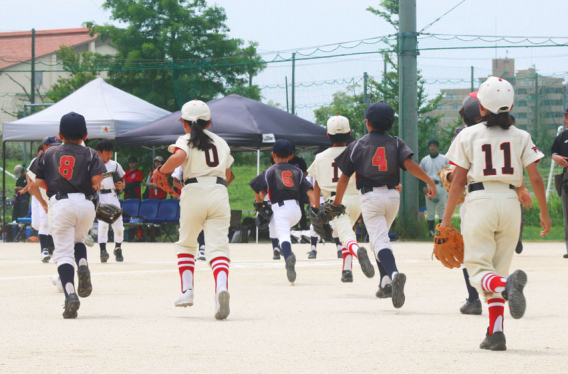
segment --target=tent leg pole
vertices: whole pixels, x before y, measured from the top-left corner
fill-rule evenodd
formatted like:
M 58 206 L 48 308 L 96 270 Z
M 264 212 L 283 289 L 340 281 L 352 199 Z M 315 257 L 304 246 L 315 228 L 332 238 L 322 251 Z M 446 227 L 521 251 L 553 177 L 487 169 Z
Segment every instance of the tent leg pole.
M 6 231 L 6 170 L 6 141 L 4 141 L 3 144 L 3 175 L 2 188 L 3 192 L 2 197 L 3 198 L 2 205 L 3 216 L 2 223 L 2 242 L 6 242 L 7 238 Z
M 258 149 L 257 152 L 257 177 L 260 173 L 260 149 Z M 256 244 L 258 244 L 259 240 L 259 231 L 257 226 L 256 228 Z

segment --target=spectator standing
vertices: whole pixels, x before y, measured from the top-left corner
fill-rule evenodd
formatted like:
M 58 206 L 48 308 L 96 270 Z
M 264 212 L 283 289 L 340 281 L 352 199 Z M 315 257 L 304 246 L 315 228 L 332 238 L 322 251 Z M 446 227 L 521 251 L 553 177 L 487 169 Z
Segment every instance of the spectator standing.
M 133 156 L 128 159 L 129 169 L 124 176 L 125 183 L 124 194 L 124 199 L 141 199 L 141 190 L 140 186 L 143 180 L 143 173 L 138 168 L 138 162 L 136 157 Z
M 15 192 L 16 192 L 13 207 L 13 215 L 12 220 L 17 222 L 17 218 L 26 217 L 29 209 L 29 193 L 26 192 L 27 181 L 26 177 L 25 170 L 22 165 L 16 165 L 14 169 L 14 176 L 17 177 L 16 184 L 14 188 Z
M 148 199 L 167 199 L 167 193 L 158 187 L 154 182 L 152 173 L 150 173 L 147 178 L 146 185 L 148 189 Z M 154 159 L 154 170 L 160 167 L 164 163 L 164 159 L 160 156 L 156 156 Z
M 428 147 L 430 154 L 422 159 L 419 166 L 424 170 L 437 186 L 442 185 L 438 174 L 441 168 L 445 168 L 449 162 L 444 155 L 439 155 L 439 142 L 433 139 L 428 142 Z M 447 191 L 443 188 L 439 188 L 437 196 L 430 199 L 426 199 L 427 213 L 428 227 L 430 236 L 434 236 L 435 220 L 436 210 L 440 221 L 444 215 L 447 197 Z M 428 187 L 423 187 L 424 194 L 428 193 Z
M 562 177 L 562 184 L 561 195 L 563 212 L 566 248 L 567 253 L 563 256 L 568 259 L 568 181 L 568 130 L 564 130 L 554 141 L 551 149 L 552 155 L 552 159 L 563 168 Z M 563 111 L 565 128 L 568 128 L 568 108 Z

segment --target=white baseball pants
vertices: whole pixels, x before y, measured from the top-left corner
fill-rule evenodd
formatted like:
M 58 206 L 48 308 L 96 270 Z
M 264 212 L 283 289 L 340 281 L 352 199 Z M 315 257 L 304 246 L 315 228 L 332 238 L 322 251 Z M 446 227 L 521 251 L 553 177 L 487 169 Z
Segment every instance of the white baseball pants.
M 271 238 L 278 238 L 280 243 L 286 241 L 291 243 L 290 231 L 291 227 L 297 224 L 301 218 L 301 211 L 297 200 L 285 200 L 282 205 L 276 204 L 272 204 L 273 215 L 269 224 Z
M 375 187 L 373 191 L 368 192 L 359 196 L 360 206 L 367 231 L 368 231 L 371 245 L 374 250 L 376 257 L 379 250 L 387 248 L 392 250 L 392 246 L 388 234 L 390 228 L 399 210 L 400 196 L 399 192 L 395 189 L 389 189 L 385 186 L 381 187 Z

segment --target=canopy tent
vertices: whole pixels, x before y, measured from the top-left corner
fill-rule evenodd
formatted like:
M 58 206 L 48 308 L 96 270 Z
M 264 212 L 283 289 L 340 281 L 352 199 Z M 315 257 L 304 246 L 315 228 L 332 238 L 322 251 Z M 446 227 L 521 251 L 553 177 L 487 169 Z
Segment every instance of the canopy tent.
M 331 146 L 330 142 L 326 135 L 326 129 L 280 109 L 238 95 L 232 94 L 220 99 L 214 100 L 208 102 L 212 115 L 212 123 L 210 130 L 225 139 L 233 150 L 254 150 L 271 149 L 273 142 L 278 139 L 288 139 L 299 148 L 314 146 Z M 147 125 L 116 136 L 118 146 L 166 145 L 175 143 L 178 137 L 184 134 L 183 126 L 179 122 L 182 113 L 178 111 Z
M 170 112 L 162 109 L 106 83 L 101 77 L 92 81 L 57 103 L 33 115 L 11 122 L 3 123 L 3 141 L 34 141 L 41 140 L 47 136 L 53 136 L 58 134 L 60 120 L 63 115 L 72 111 L 79 113 L 85 117 L 90 138 L 106 138 L 113 139 L 119 134 L 132 130 L 168 115 Z

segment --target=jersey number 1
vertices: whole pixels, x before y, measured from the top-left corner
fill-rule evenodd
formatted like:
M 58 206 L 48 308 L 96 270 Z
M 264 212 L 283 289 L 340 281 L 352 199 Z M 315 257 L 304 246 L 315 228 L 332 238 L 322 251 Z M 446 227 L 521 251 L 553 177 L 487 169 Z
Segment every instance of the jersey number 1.
M 372 161 L 372 165 L 374 166 L 378 166 L 378 170 L 381 171 L 386 171 L 388 170 L 387 161 L 385 153 L 385 147 L 378 147 L 373 157 Z
M 501 168 L 502 174 L 506 174 L 510 175 L 514 174 L 514 169 L 511 165 L 511 146 L 509 142 L 501 143 L 500 148 L 503 152 L 504 156 L 504 167 Z M 481 148 L 484 153 L 485 151 L 485 160 L 486 166 L 483 172 L 484 176 L 491 176 L 497 174 L 497 170 L 493 167 L 492 148 L 490 144 L 484 144 Z
M 62 176 L 68 180 L 72 180 L 71 179 L 73 175 L 73 170 L 75 163 L 75 158 L 71 156 L 63 156 L 60 158 L 60 162 L 59 171 Z
M 209 148 L 205 151 L 206 164 L 210 167 L 215 167 L 219 165 L 219 158 L 216 146 L 214 144 L 210 144 Z

